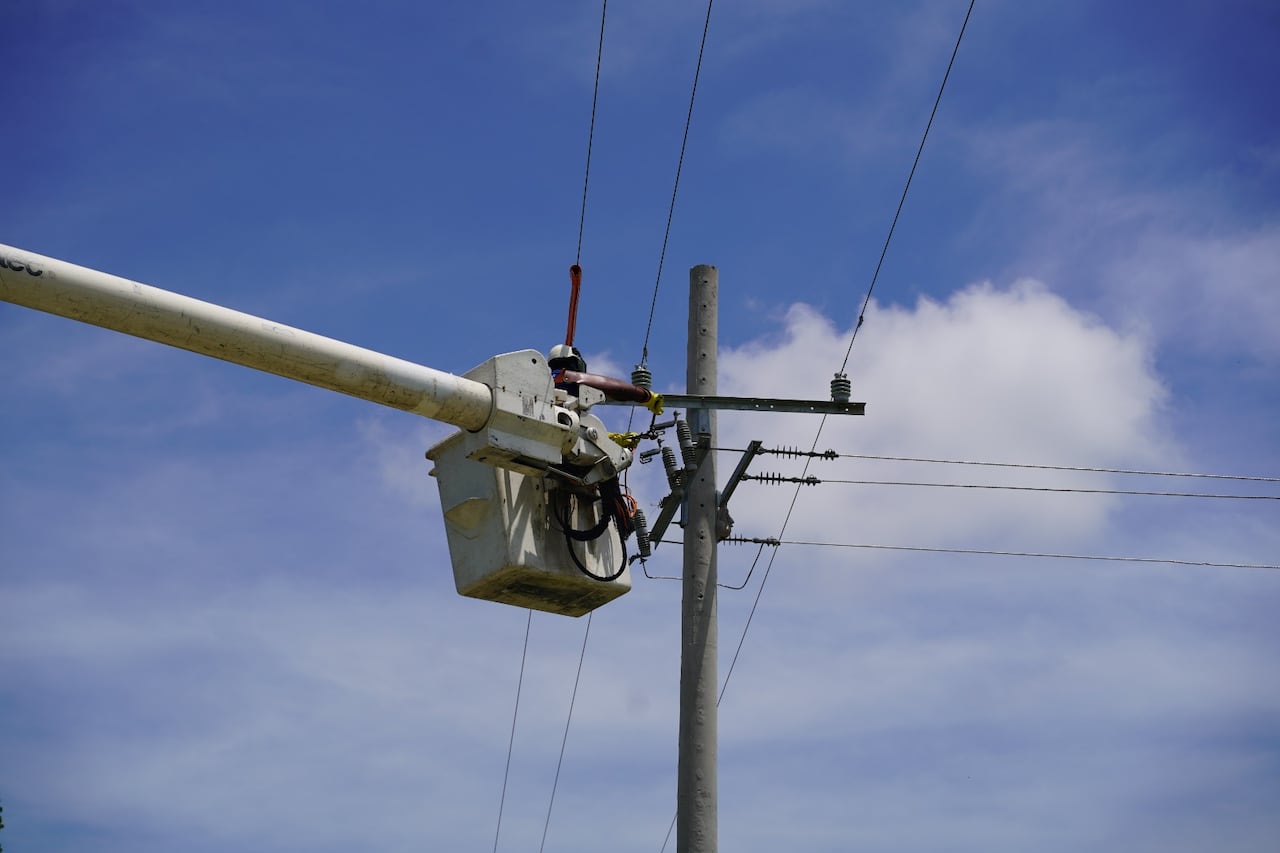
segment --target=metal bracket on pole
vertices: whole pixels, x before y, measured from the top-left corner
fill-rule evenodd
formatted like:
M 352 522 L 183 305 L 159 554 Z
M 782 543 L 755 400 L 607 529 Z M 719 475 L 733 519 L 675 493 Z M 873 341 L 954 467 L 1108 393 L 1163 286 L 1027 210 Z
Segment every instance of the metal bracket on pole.
M 651 548 L 655 551 L 661 543 L 661 537 L 672 520 L 677 510 L 683 502 L 684 494 L 684 488 L 679 488 L 666 496 L 660 503 L 661 511 L 650 531 Z
M 738 484 L 746 476 L 746 471 L 753 458 L 760 453 L 763 443 L 758 440 L 752 440 L 730 478 L 724 490 L 718 495 L 717 518 L 717 541 L 723 541 L 731 537 L 733 526 L 733 519 L 728 510 L 728 503 Z
M 719 505 L 721 509 L 725 509 L 739 482 L 745 475 L 750 463 L 755 456 L 760 454 L 764 443 L 753 439 L 749 444 L 741 460 L 729 480 L 720 498 Z

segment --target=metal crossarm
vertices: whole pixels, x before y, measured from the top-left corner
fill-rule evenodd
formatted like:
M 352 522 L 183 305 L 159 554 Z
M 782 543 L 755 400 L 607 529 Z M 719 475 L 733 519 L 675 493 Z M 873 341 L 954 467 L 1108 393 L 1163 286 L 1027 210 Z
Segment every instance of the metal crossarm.
M 662 394 L 662 401 L 666 407 L 673 408 L 767 412 L 782 412 L 847 415 L 865 415 L 865 402 L 846 402 L 744 397 Z M 630 401 L 606 400 L 596 405 L 639 405 Z

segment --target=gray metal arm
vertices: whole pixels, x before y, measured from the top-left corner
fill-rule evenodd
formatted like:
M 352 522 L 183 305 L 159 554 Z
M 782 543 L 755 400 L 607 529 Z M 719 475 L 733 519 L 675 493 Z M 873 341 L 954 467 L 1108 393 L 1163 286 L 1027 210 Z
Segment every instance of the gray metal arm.
M 763 412 L 791 412 L 795 413 L 865 415 L 865 402 L 846 402 L 702 395 L 661 394 L 665 408 L 750 411 Z M 629 401 L 604 400 L 598 405 L 640 405 Z

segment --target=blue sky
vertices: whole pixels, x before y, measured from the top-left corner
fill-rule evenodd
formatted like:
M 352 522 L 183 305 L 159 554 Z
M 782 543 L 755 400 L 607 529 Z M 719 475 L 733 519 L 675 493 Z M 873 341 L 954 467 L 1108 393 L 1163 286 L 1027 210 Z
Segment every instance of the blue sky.
M 425 450 L 447 426 L 7 304 L 0 319 L 0 787 L 6 848 L 52 850 L 492 850 L 526 613 L 456 596 Z M 576 242 L 600 6 L 590 3 L 35 2 L 5 10 L 5 189 L 0 242 L 180 292 L 456 373 L 500 352 L 559 342 Z M 848 369 L 867 417 L 827 425 L 818 446 L 853 453 L 1280 476 L 1280 140 L 1273 106 L 1280 14 L 1267 2 L 1117 4 L 978 2 Z M 1279 572 L 791 547 L 779 550 L 720 712 L 720 839 L 725 850 L 1272 850 L 1280 843 Z M 841 359 L 967 4 L 962 3 L 721 2 L 715 6 L 648 353 L 659 387 L 682 388 L 688 267 L 719 266 L 722 392 L 822 398 Z M 609 6 L 585 232 L 578 339 L 594 369 L 625 375 L 640 356 L 705 6 L 615 2 Z M 786 538 L 831 542 L 1125 555 L 1274 565 L 1280 552 L 1275 502 L 826 485 L 801 493 Z M 634 591 L 595 614 L 545 849 L 659 851 L 674 809 L 680 584 L 636 576 Z M 535 613 L 499 849 L 530 849 L 541 838 L 585 622 Z M 810 470 L 822 477 L 1280 495 L 1275 484 L 1155 480 L 841 459 Z M 722 415 L 720 445 L 811 445 L 817 424 L 805 416 Z M 749 483 L 733 499 L 740 534 L 775 537 L 793 492 Z M 743 591 L 721 592 L 722 676 L 764 574 L 758 567 Z M 741 583 L 755 551 L 724 545 L 721 578 Z M 648 466 L 630 481 L 646 506 L 663 495 Z M 678 549 L 661 548 L 651 573 L 678 573 Z M 799 465 L 772 458 L 755 469 L 799 474 Z

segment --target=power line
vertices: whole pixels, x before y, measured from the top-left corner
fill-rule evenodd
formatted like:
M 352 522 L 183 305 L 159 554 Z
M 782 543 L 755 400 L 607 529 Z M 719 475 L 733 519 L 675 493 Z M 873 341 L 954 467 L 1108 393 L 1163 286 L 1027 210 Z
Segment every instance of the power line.
M 918 552 L 994 556 L 1112 562 L 1123 562 L 1202 567 L 1280 570 L 1280 565 L 1248 563 L 1236 563 L 1147 557 L 1092 555 L 976 549 L 849 543 L 841 543 L 798 540 L 744 538 L 726 540 L 745 543 L 777 546 L 784 545 Z
M 518 710 L 527 655 L 528 644 L 531 626 L 532 612 L 531 608 L 528 613 L 515 700 L 507 755 L 497 821 L 497 827 L 495 831 L 494 853 L 497 853 L 499 841 L 502 817 L 513 750 Z
M 735 585 L 717 583 L 718 587 L 734 591 L 739 591 L 745 588 L 748 584 L 751 578 L 763 552 L 764 547 L 763 543 L 758 550 L 755 557 L 752 562 L 746 575 L 741 584 Z
M 914 173 L 919 161 L 930 128 L 971 14 L 975 2 L 971 0 L 958 36 L 932 111 L 896 212 L 867 295 L 868 302 L 876 281 Z M 717 703 L 722 700 L 733 672 L 771 572 L 778 550 L 774 549 L 767 564 L 723 682 Z M 827 419 L 825 413 L 820 421 L 802 473 L 807 474 Z M 779 540 L 784 535 L 797 502 L 801 486 L 797 485 L 780 529 Z M 842 369 L 846 366 L 861 320 L 854 330 Z
M 766 584 L 769 578 L 778 550 L 774 549 L 770 556 L 736 647 L 717 698 L 717 708 L 724 697 L 729 681 L 732 676 Z M 801 487 L 797 486 L 787 510 L 779 532 L 779 539 L 784 535 L 797 502 Z M 821 425 L 813 443 L 815 447 L 821 430 Z M 804 469 L 806 473 L 811 460 L 807 460 Z M 758 551 L 756 559 L 758 561 L 760 555 Z M 755 562 L 750 570 L 754 571 Z M 826 415 L 822 415 L 825 423 Z
M 850 341 L 841 370 L 845 370 L 858 330 L 862 324 L 865 311 L 875 285 L 920 158 L 930 129 L 956 57 L 974 5 L 975 0 L 971 0 L 964 19 L 923 135 L 896 210 L 861 311 Z M 718 701 L 722 700 L 744 643 L 772 568 L 777 553 L 775 549 L 769 560 L 723 683 Z M 802 476 L 807 473 L 827 418 L 824 413 L 817 429 L 813 443 L 806 460 Z M 780 529 L 779 539 L 784 535 L 800 493 L 800 485 L 797 486 Z
M 875 485 L 992 490 L 1006 490 L 1040 492 L 1172 497 L 1238 500 L 1280 500 L 1280 495 L 1250 495 L 1110 489 L 1028 486 L 1018 485 L 952 483 L 850 479 L 819 478 L 814 476 L 801 477 L 791 477 L 775 474 L 745 475 L 740 479 L 771 483 L 799 483 L 804 485 L 835 484 Z
M 886 253 L 891 238 L 905 200 L 906 194 L 919 161 L 928 132 L 931 125 L 956 56 L 962 38 L 974 5 L 974 0 L 971 0 L 945 75 L 918 150 L 892 223 L 874 275 L 856 325 L 841 370 L 842 374 L 847 363 L 858 329 L 861 325 L 864 314 Z M 715 705 L 719 706 L 723 699 L 759 604 L 762 594 L 770 575 L 778 549 L 774 549 L 767 564 L 730 663 L 723 680 Z M 797 502 L 801 487 L 797 486 L 780 529 L 779 538 L 784 534 Z M 647 344 L 657 297 L 657 283 L 655 283 L 654 295 L 649 318 L 649 325 L 646 330 L 644 357 L 647 357 Z M 827 418 L 824 413 L 819 423 L 810 452 L 812 455 L 816 448 Z M 677 819 L 673 818 L 662 848 L 664 852 Z M 811 456 L 805 461 L 804 471 L 807 475 L 808 468 L 812 460 Z M 709 1 L 707 16 L 708 24 L 712 5 Z M 704 26 L 703 41 L 705 45 L 706 30 Z M 690 107 L 690 117 L 692 112 L 692 97 Z M 674 191 L 673 193 L 672 210 L 674 207 Z M 659 269 L 659 280 L 660 282 L 661 259 Z M 701 63 L 701 51 L 700 49 L 699 68 Z M 665 237 L 663 251 L 665 255 Z M 668 220 L 668 230 L 670 221 L 670 214 Z M 696 90 L 696 74 L 695 76 L 695 92 Z M 757 561 L 761 555 L 757 554 Z M 754 562 L 751 570 L 754 571 Z
M 925 553 L 962 553 L 992 557 L 1041 557 L 1047 560 L 1091 560 L 1103 562 L 1145 562 L 1149 564 L 1176 566 L 1205 566 L 1209 569 L 1269 569 L 1280 570 L 1280 566 L 1256 562 L 1216 562 L 1204 560 L 1177 560 L 1171 557 L 1120 557 L 1108 555 L 1086 555 L 1082 553 L 1053 553 L 1034 551 L 988 551 L 982 548 L 936 548 L 921 546 L 889 546 L 850 542 L 813 542 L 803 539 L 778 539 L 771 537 L 732 537 L 722 540 L 731 544 L 758 544 L 759 548 L 785 546 L 806 546 L 816 548 L 863 548 L 869 551 L 913 551 Z M 681 544 L 679 539 L 662 539 L 663 544 Z M 677 578 L 665 578 L 659 575 L 657 580 L 681 580 Z
M 589 130 L 575 266 L 580 265 L 590 169 L 603 49 L 603 45 L 607 16 L 607 0 L 602 0 L 602 6 Z M 544 849 L 559 780 L 584 660 L 589 640 L 592 614 L 588 613 L 577 670 L 571 694 L 561 746 L 549 800 L 539 852 Z M 510 752 L 509 748 L 508 767 L 510 762 Z M 514 738 L 514 719 L 512 736 Z M 504 777 L 504 796 L 506 782 Z
M 660 853 L 665 853 L 671 834 L 675 827 L 678 816 L 678 811 L 672 818 L 666 835 Z
M 895 228 L 926 139 L 957 53 L 974 4 L 971 0 L 945 75 L 909 175 L 864 303 L 850 341 L 841 372 L 845 369 L 858 330 L 862 324 L 864 314 Z M 723 699 L 748 634 L 779 549 L 774 549 L 766 566 L 717 698 L 717 708 Z M 809 466 L 816 455 L 815 451 L 827 418 L 824 413 L 819 424 L 802 473 L 807 474 Z M 779 539 L 784 535 L 800 494 L 800 485 L 797 485 L 780 530 Z M 650 325 L 653 318 L 651 308 Z M 667 846 L 664 840 L 663 852 Z M 756 568 L 753 561 L 752 572 Z M 669 828 L 667 838 L 671 837 Z M 672 826 L 676 823 L 673 817 Z
M 598 94 L 607 7 L 607 0 L 603 0 L 601 18 L 591 113 L 583 188 L 575 265 L 580 265 L 590 169 Z
M 1192 472 L 1180 472 L 1118 468 L 965 460 L 922 457 L 867 454 L 841 453 L 831 450 L 821 452 L 805 451 L 789 448 L 760 449 L 761 454 L 785 456 L 814 456 L 827 459 L 844 458 L 877 461 L 893 461 L 940 464 L 1095 473 L 1186 478 L 1216 479 L 1235 481 L 1280 483 L 1280 477 Z M 746 449 L 718 447 L 712 449 L 725 452 L 746 453 Z
M 907 194 L 920 160 L 921 155 L 953 66 L 974 5 L 975 0 L 971 0 L 959 33 L 932 109 L 896 210 L 855 326 L 839 373 L 844 373 L 859 329 L 863 324 L 867 307 L 882 267 L 891 240 L 904 205 Z
M 576 673 L 571 695 L 570 703 L 549 801 L 539 852 L 544 851 L 548 829 L 564 756 L 570 725 L 588 643 L 593 613 L 589 611 Z
M 707 8 L 695 71 L 689 104 L 666 224 L 644 340 L 642 347 L 641 364 L 647 364 L 647 346 L 650 338 L 664 261 L 671 228 L 678 189 L 691 123 L 698 82 L 708 33 L 712 7 L 714 0 L 708 0 Z
M 722 683 L 716 702 L 717 709 L 723 699 L 743 646 L 779 549 L 775 548 L 771 553 L 738 642 Z M 800 491 L 799 485 L 797 486 L 781 527 L 779 537 L 785 534 L 786 528 L 796 504 Z M 660 853 L 664 853 L 678 817 L 678 812 L 672 819 Z M 748 573 L 748 579 L 759 561 L 764 545 L 771 543 L 762 542 Z M 819 426 L 819 434 L 815 436 L 815 448 L 822 428 Z M 805 462 L 805 470 L 807 471 L 810 459 Z M 825 422 L 826 414 L 821 418 Z M 745 588 L 746 581 L 742 584 Z

